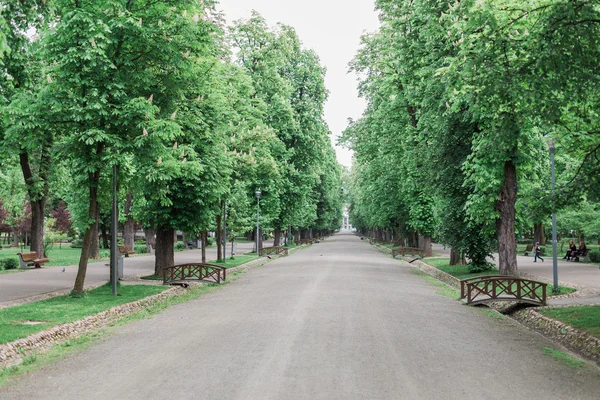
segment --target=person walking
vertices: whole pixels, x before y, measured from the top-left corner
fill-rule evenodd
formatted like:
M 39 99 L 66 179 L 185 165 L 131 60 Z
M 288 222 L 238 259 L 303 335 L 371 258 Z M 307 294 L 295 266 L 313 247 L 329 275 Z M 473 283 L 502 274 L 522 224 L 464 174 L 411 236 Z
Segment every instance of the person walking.
M 541 249 L 539 245 L 539 242 L 536 242 L 534 250 L 535 254 L 534 258 L 534 262 L 537 262 L 538 257 L 543 263 L 544 261 L 544 260 L 541 256 Z

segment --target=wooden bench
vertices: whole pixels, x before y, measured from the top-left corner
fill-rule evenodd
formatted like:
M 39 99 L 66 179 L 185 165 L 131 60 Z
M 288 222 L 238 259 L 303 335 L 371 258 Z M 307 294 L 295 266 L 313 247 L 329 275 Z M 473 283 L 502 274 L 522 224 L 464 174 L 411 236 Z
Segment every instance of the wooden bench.
M 573 261 L 578 262 L 578 261 L 585 262 L 590 262 L 589 253 L 590 255 L 590 249 L 588 248 L 586 248 L 583 254 L 581 254 L 577 255 L 577 251 L 576 254 L 572 258 Z
M 531 251 L 532 253 L 533 249 L 533 244 L 528 244 L 526 247 L 525 251 L 524 252 L 524 256 L 528 256 Z
M 404 256 L 406 255 L 417 256 L 417 255 L 424 259 L 425 255 L 425 251 L 423 249 L 408 247 L 398 247 L 390 249 L 392 250 L 392 257 L 395 258 L 399 255 Z
M 21 253 L 17 253 L 19 257 L 20 268 L 25 269 L 30 266 L 34 266 L 36 268 L 41 268 L 44 263 L 49 262 L 49 258 L 39 258 L 37 252 L 25 252 Z
M 118 246 L 119 252 L 119 256 L 129 257 L 131 255 L 136 253 L 133 251 L 129 251 L 124 247 L 126 246 Z

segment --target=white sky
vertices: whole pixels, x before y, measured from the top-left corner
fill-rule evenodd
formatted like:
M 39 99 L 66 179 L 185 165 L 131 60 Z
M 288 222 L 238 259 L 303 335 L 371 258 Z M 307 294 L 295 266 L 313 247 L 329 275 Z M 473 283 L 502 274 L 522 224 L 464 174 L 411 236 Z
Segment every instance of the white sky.
M 260 13 L 271 27 L 279 22 L 294 27 L 305 47 L 314 49 L 327 69 L 325 83 L 330 93 L 325 109 L 325 118 L 334 136 L 339 136 L 346 126 L 348 118 L 360 118 L 365 106 L 364 100 L 358 97 L 356 75 L 347 73 L 348 64 L 355 55 L 360 43 L 361 33 L 375 31 L 378 26 L 377 14 L 374 10 L 374 0 L 219 0 L 218 8 L 225 12 L 228 23 L 241 18 L 248 18 L 252 9 Z M 350 166 L 352 154 L 347 150 L 336 146 L 337 159 L 342 165 Z

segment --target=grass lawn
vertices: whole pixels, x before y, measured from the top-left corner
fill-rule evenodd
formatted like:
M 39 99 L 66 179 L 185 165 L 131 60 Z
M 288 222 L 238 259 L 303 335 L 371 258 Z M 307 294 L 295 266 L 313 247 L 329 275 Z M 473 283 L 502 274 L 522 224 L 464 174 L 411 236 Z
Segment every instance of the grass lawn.
M 246 263 L 257 259 L 256 253 L 251 254 L 247 254 L 249 253 L 241 255 L 236 255 L 232 258 L 227 258 L 226 263 L 218 262 L 216 260 L 208 261 L 209 264 L 213 264 L 226 267 L 227 268 L 232 268 Z
M 61 249 L 56 245 L 51 249 L 49 250 L 48 255 L 49 262 L 44 264 L 44 266 L 63 266 L 78 265 L 81 252 L 81 248 L 72 248 L 67 244 L 63 244 Z M 17 253 L 21 252 L 21 248 L 3 248 L 0 252 L 0 258 L 13 258 L 18 259 Z M 90 263 L 109 260 L 109 255 L 110 251 L 102 248 L 100 251 L 101 259 L 89 260 Z M 29 252 L 29 248 L 26 248 L 22 251 Z
M 74 298 L 67 295 L 55 297 L 45 300 L 7 308 L 0 310 L 0 343 L 6 343 L 17 339 L 26 337 L 34 333 L 65 323 L 73 322 L 109 309 L 116 306 L 141 299 L 161 292 L 169 288 L 165 286 L 135 285 L 120 285 L 118 296 L 113 296 L 111 284 L 107 284 L 87 292 L 87 296 L 80 298 Z M 27 321 L 38 321 L 43 323 L 27 325 Z
M 467 265 L 450 266 L 449 264 L 450 258 L 427 258 L 422 261 L 461 280 L 479 276 L 498 275 L 499 271 L 495 268 L 489 271 L 474 273 L 469 272 Z M 575 292 L 577 289 L 559 286 L 559 294 L 566 294 Z M 552 295 L 552 285 L 548 285 L 547 290 L 547 295 Z
M 558 320 L 594 336 L 600 339 L 600 306 L 589 305 L 591 306 L 579 306 L 542 310 L 537 311 L 547 317 Z

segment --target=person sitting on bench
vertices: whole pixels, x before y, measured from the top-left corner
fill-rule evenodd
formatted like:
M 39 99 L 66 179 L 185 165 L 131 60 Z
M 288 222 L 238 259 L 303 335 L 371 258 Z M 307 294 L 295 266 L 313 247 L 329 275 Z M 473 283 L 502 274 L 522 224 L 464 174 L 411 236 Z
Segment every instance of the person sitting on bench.
M 564 258 L 562 259 L 567 259 L 565 260 L 569 261 L 576 256 L 577 247 L 575 245 L 573 240 L 570 240 L 569 243 L 569 248 Z

